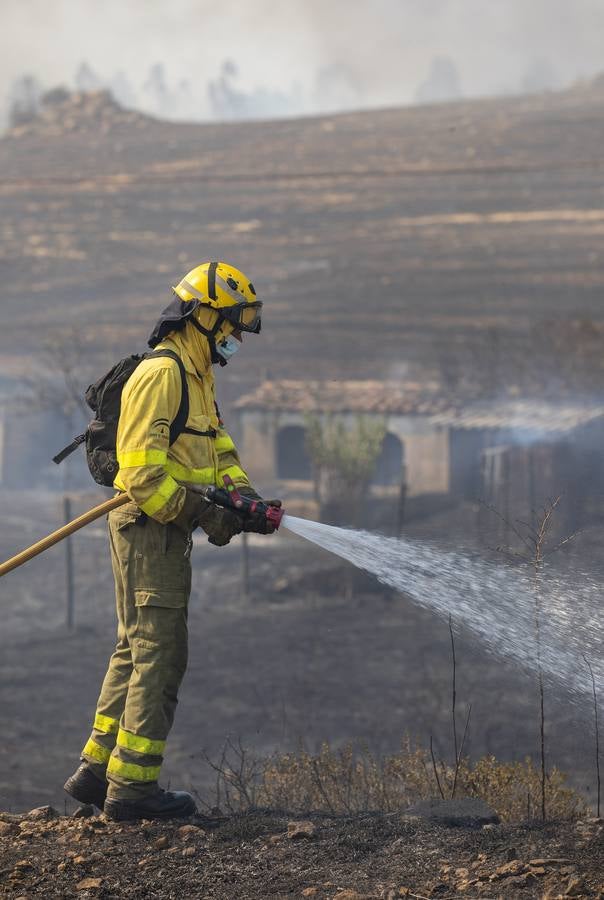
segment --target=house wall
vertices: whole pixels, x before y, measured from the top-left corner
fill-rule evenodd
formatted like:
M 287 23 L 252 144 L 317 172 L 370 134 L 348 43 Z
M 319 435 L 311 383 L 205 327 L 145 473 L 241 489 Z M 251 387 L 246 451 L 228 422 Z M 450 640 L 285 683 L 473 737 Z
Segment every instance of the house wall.
M 427 419 L 419 416 L 387 416 L 386 421 L 387 431 L 397 436 L 403 444 L 406 477 L 409 497 L 427 493 L 447 493 L 449 489 L 449 429 L 432 425 Z M 276 435 L 281 428 L 291 425 L 305 426 L 304 414 L 296 413 L 251 410 L 240 412 L 240 418 L 242 439 L 240 445 L 242 459 L 252 478 L 260 484 L 270 484 L 277 481 Z M 357 416 L 352 414 L 346 414 L 341 417 L 352 424 Z M 382 422 L 385 417 L 376 415 L 374 420 Z

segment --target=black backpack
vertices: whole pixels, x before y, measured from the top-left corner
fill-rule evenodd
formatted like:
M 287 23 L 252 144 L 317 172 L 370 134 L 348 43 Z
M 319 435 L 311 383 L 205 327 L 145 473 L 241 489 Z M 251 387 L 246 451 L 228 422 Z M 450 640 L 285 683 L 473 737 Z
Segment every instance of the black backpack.
M 167 349 L 141 355 L 132 355 L 121 360 L 100 379 L 86 390 L 85 397 L 87 403 L 96 416 L 89 424 L 86 431 L 74 438 L 72 442 L 52 459 L 58 465 L 82 443 L 86 441 L 86 455 L 88 467 L 95 481 L 101 485 L 111 487 L 118 472 L 116 441 L 122 391 L 128 379 L 143 360 L 154 357 L 169 357 L 176 361 L 180 371 L 182 386 L 181 400 L 177 414 L 170 427 L 169 444 L 172 445 L 181 433 L 185 432 L 189 411 L 189 399 L 186 375 L 183 363 L 177 354 Z M 213 429 L 207 436 L 216 435 Z

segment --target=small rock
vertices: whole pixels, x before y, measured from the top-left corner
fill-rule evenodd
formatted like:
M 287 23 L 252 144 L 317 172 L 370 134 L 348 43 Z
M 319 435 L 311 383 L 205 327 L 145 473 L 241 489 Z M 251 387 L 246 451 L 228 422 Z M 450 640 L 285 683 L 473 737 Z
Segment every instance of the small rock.
M 517 876 L 523 873 L 527 869 L 526 865 L 519 860 L 513 860 L 497 868 L 491 875 L 489 880 L 492 882 L 513 876 Z
M 282 841 L 285 835 L 281 834 L 276 834 L 278 835 L 272 835 L 268 838 L 269 844 L 274 845 Z
M 545 872 L 547 871 L 545 867 L 537 866 L 535 866 L 531 868 L 531 874 L 537 876 L 543 876 L 547 873 Z
M 288 829 L 287 836 L 290 840 L 303 839 L 310 839 L 316 836 L 316 826 L 310 821 L 292 821 L 288 823 Z
M 142 867 L 146 866 L 150 861 L 151 863 L 151 858 L 149 857 L 142 857 L 138 862 L 138 867 Z
M 197 850 L 193 847 L 187 847 L 182 850 L 182 856 L 185 857 L 191 857 L 195 855 Z
M 579 877 L 571 877 L 568 882 L 567 886 L 564 892 L 564 896 L 571 897 L 577 896 L 581 895 L 584 891 L 585 885 L 584 879 Z
M 523 888 L 532 884 L 537 880 L 534 872 L 528 871 L 511 877 L 507 879 L 506 885 L 516 885 Z
M 57 867 L 57 870 L 61 872 L 65 871 L 67 867 L 67 862 L 63 861 L 64 862 L 59 863 Z
M 206 834 L 202 830 L 196 826 L 189 824 L 185 824 L 177 829 L 177 834 L 179 838 L 183 840 L 187 840 L 191 837 L 195 837 Z
M 169 846 L 170 841 L 167 836 L 163 835 L 156 840 L 153 845 L 155 849 L 164 849 Z
M 29 860 L 23 859 L 15 863 L 15 869 L 26 870 L 33 869 L 33 865 Z
M 308 887 L 302 890 L 302 897 L 312 897 L 316 896 L 319 892 L 319 887 Z
M 73 812 L 72 817 L 76 819 L 84 818 L 88 818 L 94 816 L 94 810 L 93 806 L 87 804 L 82 806 L 81 806 Z
M 30 820 L 42 820 L 46 821 L 51 819 L 55 819 L 59 817 L 59 813 L 51 806 L 41 806 L 41 807 L 33 809 L 27 814 L 26 818 Z
M 87 863 L 88 862 L 87 858 L 83 855 L 78 855 L 73 858 L 73 863 L 76 865 L 82 865 Z
M 81 880 L 76 886 L 76 890 L 80 891 L 85 890 L 91 890 L 100 889 L 102 884 L 102 879 L 100 878 L 89 877 Z
M 12 822 L 8 822 L 0 821 L 0 836 L 5 836 L 17 833 L 19 832 L 19 828 L 17 824 Z
M 346 889 L 341 891 L 334 895 L 333 900 L 363 900 L 363 897 L 358 892 L 354 890 L 350 890 Z

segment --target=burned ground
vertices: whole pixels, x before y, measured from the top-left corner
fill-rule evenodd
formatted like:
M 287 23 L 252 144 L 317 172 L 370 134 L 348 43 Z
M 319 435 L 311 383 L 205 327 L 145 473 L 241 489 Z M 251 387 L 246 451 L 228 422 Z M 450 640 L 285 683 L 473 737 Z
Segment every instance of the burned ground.
M 445 828 L 398 816 L 314 817 L 305 837 L 289 839 L 288 816 L 261 810 L 220 823 L 201 819 L 182 826 L 178 823 L 147 823 L 120 826 L 101 818 L 77 819 L 62 817 L 39 820 L 42 809 L 32 819 L 0 815 L 0 895 L 7 898 L 30 897 L 169 898 L 192 897 L 250 900 L 314 897 L 318 900 L 394 900 L 401 897 L 426 898 L 483 897 L 487 898 L 602 897 L 604 851 L 602 819 L 528 827 L 491 825 L 481 829 Z

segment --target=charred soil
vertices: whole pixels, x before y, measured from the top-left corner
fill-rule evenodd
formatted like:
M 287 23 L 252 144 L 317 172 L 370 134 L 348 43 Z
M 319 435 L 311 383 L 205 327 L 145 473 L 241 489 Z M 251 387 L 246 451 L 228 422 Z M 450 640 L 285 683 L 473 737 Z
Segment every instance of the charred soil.
M 26 897 L 173 898 L 177 897 L 250 898 L 314 897 L 318 900 L 358 900 L 362 898 L 545 897 L 604 897 L 604 830 L 602 820 L 592 819 L 575 823 L 559 822 L 527 826 L 490 825 L 480 828 L 445 828 L 398 815 L 312 816 L 306 828 L 295 828 L 286 814 L 262 810 L 231 818 L 194 818 L 187 822 L 116 824 L 101 817 L 77 818 L 62 816 L 44 807 L 25 816 L 0 815 L 0 897 Z

